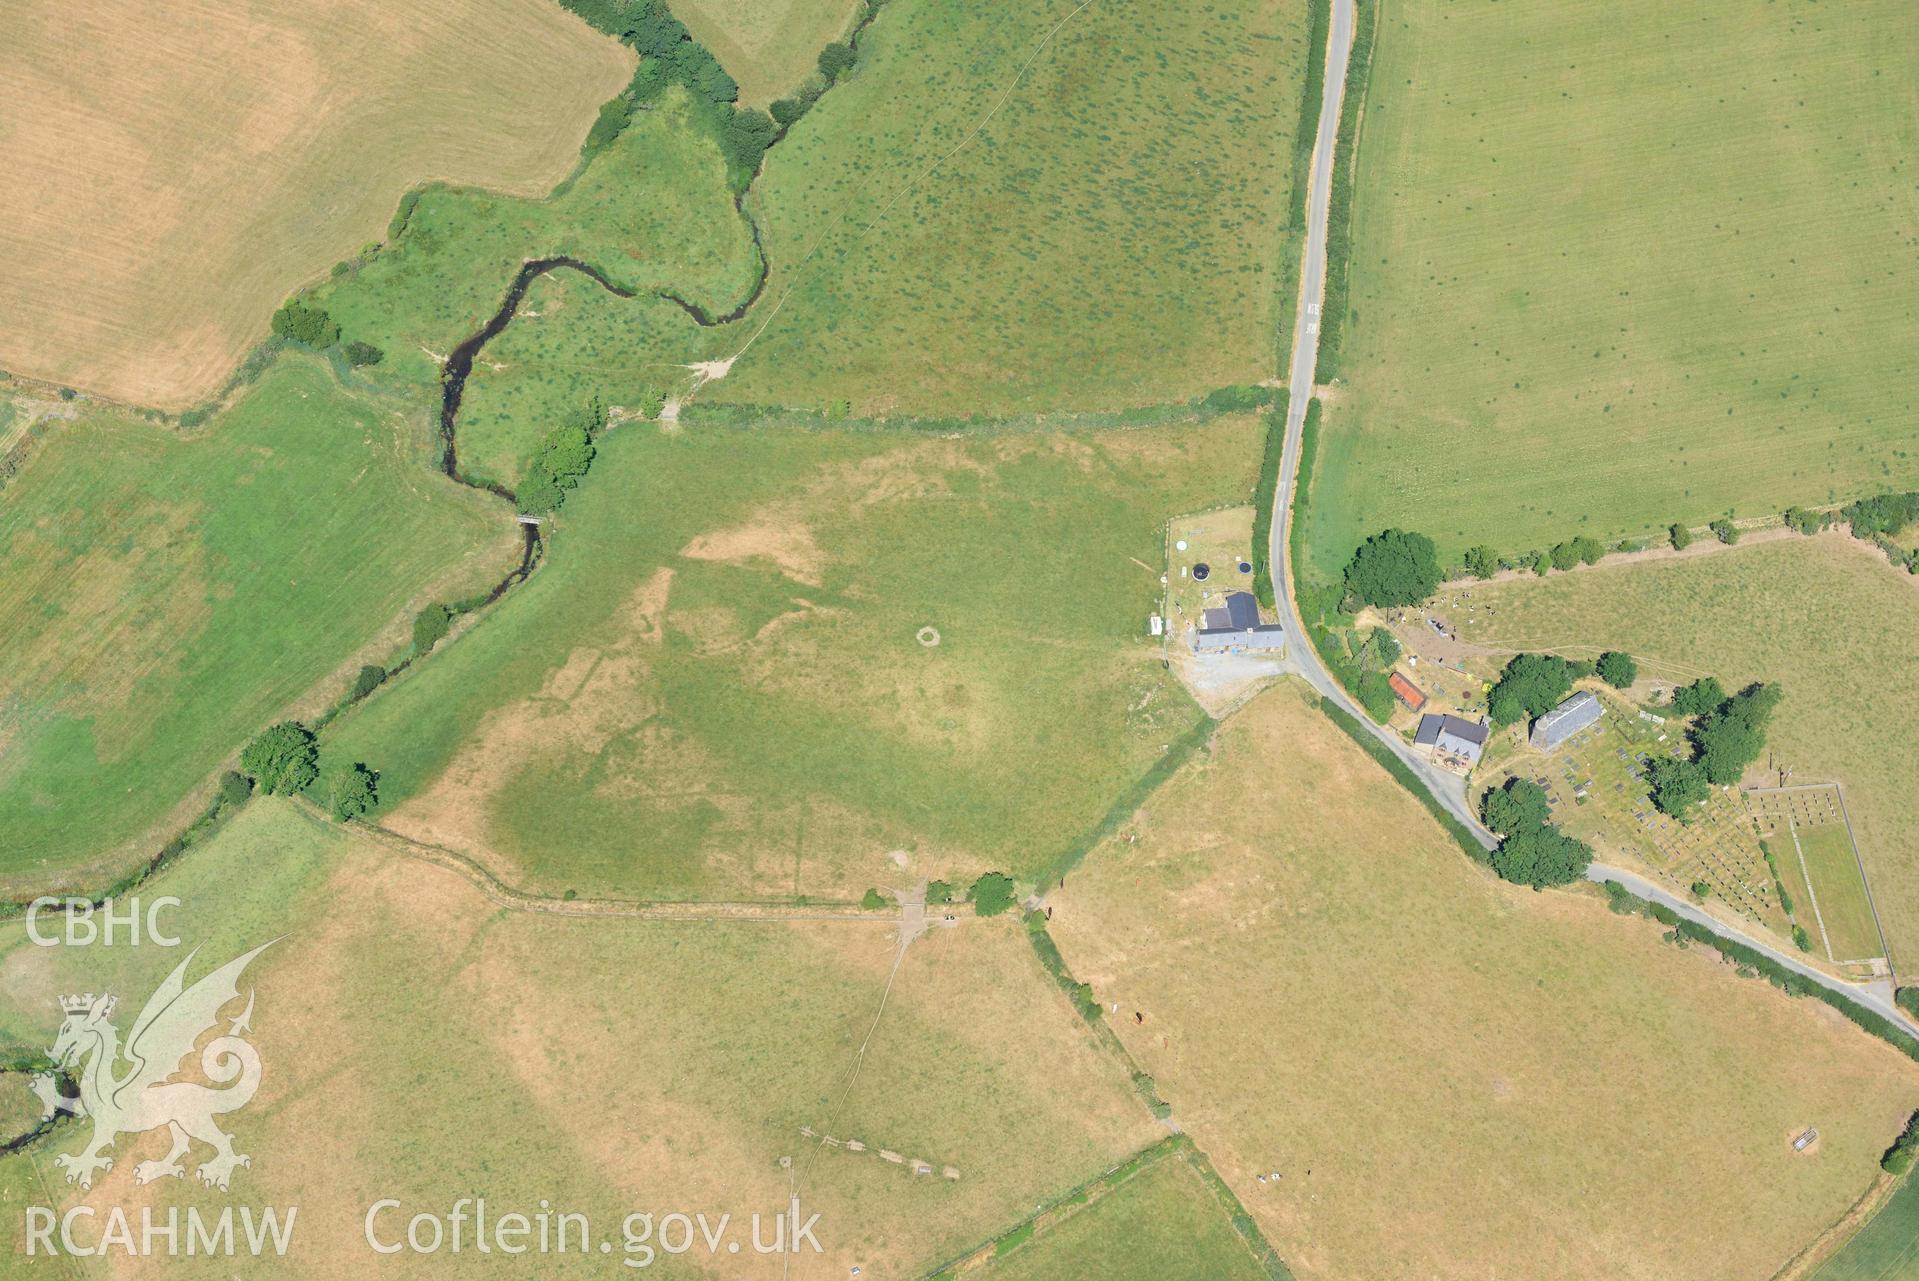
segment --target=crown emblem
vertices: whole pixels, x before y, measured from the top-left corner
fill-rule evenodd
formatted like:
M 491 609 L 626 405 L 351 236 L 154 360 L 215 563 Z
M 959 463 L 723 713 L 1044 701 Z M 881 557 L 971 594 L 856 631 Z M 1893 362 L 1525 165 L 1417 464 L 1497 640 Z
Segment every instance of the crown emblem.
M 92 993 L 81 995 L 74 995 L 64 996 L 59 999 L 62 1011 L 67 1014 L 82 1014 L 91 1010 L 96 1000 L 96 995 Z M 110 1009 L 111 998 L 107 998 Z

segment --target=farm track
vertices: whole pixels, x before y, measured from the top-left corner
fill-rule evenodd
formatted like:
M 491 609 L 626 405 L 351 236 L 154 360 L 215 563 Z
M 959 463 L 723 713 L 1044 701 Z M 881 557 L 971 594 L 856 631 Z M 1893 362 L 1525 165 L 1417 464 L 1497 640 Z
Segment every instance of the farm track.
M 1275 596 L 1281 603 L 1290 665 L 1322 697 L 1343 711 L 1409 768 L 1424 788 L 1489 852 L 1499 841 L 1480 821 L 1468 802 L 1464 781 L 1416 755 L 1398 735 L 1374 722 L 1330 674 L 1313 647 L 1289 584 L 1293 576 L 1290 558 L 1293 493 L 1298 477 L 1304 419 L 1315 390 L 1319 323 L 1325 294 L 1326 248 L 1333 164 L 1355 22 L 1354 0 L 1333 0 L 1322 108 L 1308 184 L 1308 224 L 1299 283 L 1285 432 L 1269 550 Z M 1585 875 L 1592 882 L 1616 881 L 1631 892 L 1761 952 L 1778 965 L 1909 1030 L 1911 1025 L 1894 1003 L 1892 982 L 1848 983 L 1809 966 L 1769 942 L 1743 932 L 1637 874 L 1595 861 Z

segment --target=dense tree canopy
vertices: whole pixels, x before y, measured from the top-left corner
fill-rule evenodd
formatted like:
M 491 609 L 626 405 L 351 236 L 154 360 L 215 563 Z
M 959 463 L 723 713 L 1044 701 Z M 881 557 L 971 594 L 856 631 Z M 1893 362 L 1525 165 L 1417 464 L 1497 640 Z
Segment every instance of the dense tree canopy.
M 1707 677 L 1674 691 L 1674 710 L 1697 719 L 1688 735 L 1694 751 L 1690 759 L 1659 758 L 1651 762 L 1649 772 L 1653 803 L 1663 812 L 1685 820 L 1694 806 L 1708 797 L 1710 785 L 1734 785 L 1763 752 L 1767 727 L 1783 693 L 1777 684 L 1753 684 L 1728 698 L 1716 678 Z
M 413 648 L 416 654 L 423 654 L 432 649 L 449 631 L 453 614 L 444 604 L 432 603 L 421 610 L 415 617 L 412 632 Z
M 1597 674 L 1614 688 L 1624 689 L 1632 685 L 1637 676 L 1636 662 L 1630 655 L 1619 651 L 1609 651 L 1602 654 L 1597 661 L 1596 668 Z
M 1672 704 L 1674 711 L 1683 716 L 1693 716 L 1702 715 L 1716 709 L 1726 700 L 1726 693 L 1716 677 L 1706 676 L 1687 686 L 1679 687 L 1673 691 Z
M 1468 572 L 1479 578 L 1489 578 L 1499 571 L 1499 555 L 1489 546 L 1479 545 L 1471 548 L 1466 552 L 1464 560 Z
M 272 318 L 272 331 L 278 336 L 318 348 L 330 347 L 340 339 L 340 329 L 326 311 L 295 298 L 283 305 Z
M 1853 502 L 1842 509 L 1840 514 L 1849 524 L 1854 537 L 1865 539 L 1877 534 L 1896 535 L 1908 525 L 1919 519 L 1919 491 L 1899 494 L 1890 494 Z
M 261 791 L 270 794 L 294 794 L 305 790 L 318 776 L 318 749 L 313 732 L 300 722 L 290 721 L 274 725 L 257 736 L 243 749 L 240 759 L 241 768 L 254 779 Z
M 1429 597 L 1442 578 L 1434 543 L 1424 535 L 1390 528 L 1370 538 L 1357 549 L 1345 573 L 1346 591 L 1364 603 L 1383 608 L 1417 604 Z
M 1011 877 L 999 872 L 989 872 L 983 874 L 974 881 L 968 891 L 967 897 L 974 905 L 976 913 L 980 916 L 992 916 L 1002 913 L 1012 906 L 1015 900 L 1015 887 Z
M 1376 659 L 1382 668 L 1391 668 L 1398 660 L 1402 652 L 1402 647 L 1392 632 L 1384 627 L 1375 627 L 1371 634 L 1371 641 Z
M 1581 563 L 1595 564 L 1604 557 L 1604 545 L 1589 536 L 1582 535 L 1556 545 L 1551 550 L 1550 557 L 1554 567 L 1562 571 L 1568 570 Z
M 1795 505 L 1788 508 L 1783 514 L 1784 524 L 1802 534 L 1810 536 L 1828 528 L 1833 522 L 1834 518 L 1831 513 L 1811 510 Z
M 1763 752 L 1767 726 L 1782 694 L 1777 684 L 1753 684 L 1727 700 L 1701 720 L 1692 730 L 1692 740 L 1697 750 L 1697 759 L 1710 783 L 1723 786 L 1736 783 L 1747 768 L 1758 760 Z
M 830 84 L 852 68 L 856 59 L 855 50 L 848 44 L 841 42 L 827 44 L 821 51 L 817 61 L 820 72 Z
M 1682 821 L 1689 821 L 1694 807 L 1707 798 L 1709 787 L 1704 769 L 1694 760 L 1669 757 L 1656 757 L 1649 763 L 1648 770 L 1652 801 L 1658 810 Z
M 1543 788 L 1529 779 L 1511 778 L 1501 787 L 1489 790 L 1481 799 L 1481 817 L 1488 828 L 1499 835 L 1508 835 L 1546 824 L 1550 817 L 1548 798 Z
M 574 488 L 589 469 L 596 452 L 592 440 L 594 429 L 587 425 L 592 422 L 604 423 L 604 410 L 595 403 L 576 413 L 573 420 L 552 429 L 542 441 L 515 496 L 520 510 L 527 513 L 546 512 L 562 504 L 567 490 Z
M 330 801 L 331 813 L 336 820 L 343 822 L 365 815 L 376 806 L 378 773 L 362 763 L 356 763 L 334 781 Z
M 1569 883 L 1583 876 L 1593 857 L 1590 846 L 1566 835 L 1550 822 L 1550 808 L 1546 792 L 1530 779 L 1514 778 L 1482 795 L 1480 808 L 1483 823 L 1504 839 L 1490 857 L 1495 871 L 1504 879 L 1538 888 Z
M 1555 655 L 1520 654 L 1509 661 L 1489 696 L 1489 716 L 1495 725 L 1502 726 L 1539 716 L 1552 709 L 1570 690 L 1574 677 L 1572 665 Z
M 1503 840 L 1491 857 L 1495 871 L 1506 880 L 1538 888 L 1567 884 L 1582 878 L 1591 862 L 1593 852 L 1590 846 L 1547 824 L 1517 832 Z

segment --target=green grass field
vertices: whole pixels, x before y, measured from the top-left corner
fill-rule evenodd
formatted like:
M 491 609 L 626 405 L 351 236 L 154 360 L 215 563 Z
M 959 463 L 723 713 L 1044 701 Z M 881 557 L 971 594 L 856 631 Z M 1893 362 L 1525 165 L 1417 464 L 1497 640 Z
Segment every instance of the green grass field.
M 545 566 L 466 635 L 335 724 L 326 752 L 380 769 L 388 823 L 414 836 L 485 854 L 507 877 L 547 892 L 679 897 L 858 893 L 896 872 L 888 853 L 905 849 L 928 874 L 998 865 L 1030 872 L 1073 844 L 1200 714 L 1162 665 L 1144 626 L 1159 594 L 1162 522 L 1173 513 L 1245 498 L 1256 459 L 1257 422 L 1234 418 L 1110 432 L 993 430 L 967 440 L 887 430 L 621 426 L 602 437 L 593 471 L 560 513 Z
M 742 103 L 763 106 L 815 76 L 819 51 L 828 43 L 841 37 L 852 23 L 857 7 L 856 0 L 676 0 L 671 10 L 718 59 L 739 84 Z
M 569 419 L 595 395 L 608 407 L 639 409 L 651 397 L 684 389 L 690 378 L 678 358 L 690 358 L 700 339 L 686 313 L 663 299 L 619 299 L 576 272 L 557 272 L 532 284 L 513 323 L 487 347 L 468 380 L 458 423 L 459 465 L 464 476 L 517 488 L 540 441 L 555 422 Z
M 594 265 L 618 285 L 648 295 L 667 289 L 712 314 L 724 314 L 749 296 L 761 268 L 748 225 L 733 208 L 722 159 L 714 140 L 696 120 L 686 92 L 676 86 L 635 114 L 632 123 L 581 172 L 545 199 L 525 199 L 472 189 L 429 188 L 418 195 L 397 238 L 345 275 L 319 288 L 316 298 L 338 321 L 346 338 L 378 345 L 388 358 L 367 373 L 384 382 L 434 386 L 447 353 L 494 314 L 523 260 L 567 255 Z M 667 349 L 650 360 L 695 359 L 698 333 L 691 320 L 674 308 L 675 326 L 649 319 L 647 337 Z M 632 343 L 634 336 L 618 317 L 601 328 L 606 342 Z M 472 382 L 475 389 L 496 371 L 481 363 Z M 659 305 L 649 299 L 626 304 L 642 311 Z M 565 371 L 547 370 L 535 378 L 563 377 Z M 508 333 L 528 323 L 524 310 Z M 498 361 L 490 346 L 481 361 Z
M 1812 1275 L 1814 1281 L 1912 1281 L 1919 1276 L 1919 1182 L 1909 1178 L 1864 1228 Z
M 1266 1281 L 1267 1275 L 1229 1222 L 1228 1212 L 1202 1177 L 1180 1153 L 1158 1159 L 1045 1226 L 1029 1240 L 967 1275 L 995 1281 L 1078 1281 L 1092 1276 L 1107 1281 Z
M 1919 761 L 1900 717 L 1886 713 L 1919 696 L 1919 673 L 1892 637 L 1911 636 L 1919 626 L 1919 594 L 1911 577 L 1889 566 L 1876 550 L 1837 534 L 1757 544 L 1691 560 L 1611 565 L 1555 577 L 1476 585 L 1468 590 L 1476 610 L 1451 618 L 1463 640 L 1516 649 L 1559 649 L 1585 658 L 1611 647 L 1634 653 L 1647 676 L 1673 683 L 1715 673 L 1730 690 L 1753 680 L 1778 680 L 1785 694 L 1768 736 L 1769 759 L 1792 770 L 1791 783 L 1840 781 L 1895 965 L 1919 945 L 1919 830 L 1912 822 L 1910 780 Z M 1768 839 L 1784 871 L 1793 850 L 1783 833 Z M 1798 901 L 1798 920 L 1813 932 L 1809 903 Z
M 1520 9 L 1486 0 L 1409 0 L 1384 10 L 1365 108 L 1354 215 L 1355 257 L 1340 388 L 1329 400 L 1310 548 L 1320 571 L 1337 570 L 1360 539 L 1390 524 L 1428 531 L 1452 557 L 1476 542 L 1513 554 L 1584 533 L 1609 541 L 1734 512 L 1748 516 L 1912 485 L 1919 476 L 1914 352 L 1919 350 L 1919 307 L 1910 248 L 1915 206 L 1912 153 L 1919 134 L 1919 31 L 1904 0 L 1867 0 L 1840 10 L 1806 0 L 1767 4 L 1579 1 Z
M 1799 852 L 1810 872 L 1819 912 L 1835 960 L 1844 961 L 1878 957 L 1884 953 L 1863 882 L 1860 875 L 1851 840 L 1843 826 L 1827 825 L 1794 830 Z
M 429 469 L 429 429 L 377 400 L 340 392 L 327 370 L 306 359 L 282 359 L 235 407 L 195 438 L 101 411 L 51 432 L 9 487 L 0 514 L 0 595 L 16 604 L 0 617 L 0 829 L 0 881 L 10 892 L 103 883 L 158 848 L 206 798 L 212 774 L 250 735 L 297 706 L 363 648 L 405 643 L 392 625 L 423 592 L 467 593 L 500 577 L 513 562 L 514 541 L 505 505 L 450 484 Z
M 192 974 L 279 935 L 247 976 L 259 1002 L 253 1037 L 266 1070 L 258 1099 L 226 1120 L 253 1166 L 237 1173 L 231 1196 L 184 1182 L 135 1187 L 132 1164 L 164 1149 L 163 1135 L 125 1136 L 93 1196 L 126 1205 L 300 1205 L 299 1234 L 275 1276 L 336 1278 L 346 1261 L 372 1259 L 360 1234 L 366 1206 L 381 1195 L 442 1213 L 460 1196 L 485 1195 L 498 1213 L 550 1203 L 584 1213 L 616 1243 L 627 1212 L 769 1213 L 787 1205 L 789 1155 L 802 1205 L 820 1213 L 824 1256 L 804 1255 L 807 1271 L 911 1276 L 1119 1162 L 1163 1133 L 1043 971 L 1012 920 L 971 922 L 915 942 L 885 998 L 898 940 L 890 922 L 636 921 L 500 911 L 465 880 L 276 800 L 257 800 L 154 886 L 183 900 L 168 921 L 200 954 Z M 185 948 L 37 949 L 17 922 L 0 927 L 0 1037 L 34 1046 L 51 1042 L 61 992 L 110 990 L 122 996 L 121 1031 Z M 79 1194 L 62 1183 L 51 1157 L 79 1147 L 81 1130 L 71 1126 L 28 1156 L 0 1160 L 0 1190 L 36 1164 L 47 1181 L 33 1203 L 61 1205 Z M 376 1260 L 382 1277 L 494 1276 L 493 1259 L 466 1253 Z M 922 1176 L 879 1158 L 879 1147 L 958 1166 L 962 1179 Z M 542 1258 L 539 1275 L 608 1275 L 605 1255 Z M 231 1259 L 168 1260 L 168 1275 L 229 1278 Z M 828 1150 L 802 1136 L 800 1126 L 869 1141 L 867 1154 Z M 780 1277 L 779 1258 L 726 1259 L 726 1276 Z M 22 1220 L 16 1212 L 0 1228 L 0 1248 L 17 1253 Z M 691 1276 L 694 1257 L 660 1261 L 662 1275 Z
M 1223 385 L 1254 382 L 1273 373 L 1292 306 L 1283 284 L 1299 247 L 1287 230 L 1293 133 L 1298 116 L 1307 26 L 1298 0 L 1231 0 L 1206 7 L 1096 4 L 1034 0 L 985 7 L 950 0 L 889 0 L 861 38 L 861 63 L 771 154 L 752 196 L 776 270 L 768 295 L 733 331 L 713 338 L 711 355 L 731 355 L 758 334 L 730 376 L 704 393 L 716 399 L 819 407 L 846 398 L 857 414 L 1015 414 L 1055 408 L 1106 409 L 1179 400 Z

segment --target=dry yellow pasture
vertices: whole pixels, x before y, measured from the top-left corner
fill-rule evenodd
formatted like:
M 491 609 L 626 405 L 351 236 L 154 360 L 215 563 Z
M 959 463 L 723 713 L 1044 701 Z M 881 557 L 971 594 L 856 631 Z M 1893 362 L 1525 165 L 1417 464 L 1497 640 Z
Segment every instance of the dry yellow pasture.
M 798 86 L 816 69 L 819 50 L 846 33 L 853 20 L 854 0 L 680 0 L 672 6 L 674 13 L 714 55 L 739 84 L 741 103 L 763 106 Z
M 461 1196 L 486 1196 L 491 1216 L 551 1206 L 587 1215 L 614 1255 L 545 1255 L 530 1276 L 628 1276 L 622 1221 L 628 1213 L 732 1215 L 738 1240 L 797 1193 L 823 1248 L 792 1259 L 791 1277 L 911 1277 L 1030 1216 L 1033 1207 L 1091 1179 L 1163 1136 L 1125 1074 L 1047 977 L 1013 916 L 934 928 L 899 957 L 897 918 L 666 920 L 502 909 L 459 873 L 412 859 L 396 843 L 331 823 L 285 800 L 260 798 L 148 888 L 182 900 L 168 919 L 183 948 L 35 948 L 18 921 L 0 925 L 0 1045 L 41 1046 L 52 1040 L 59 993 L 109 989 L 122 997 L 121 1031 L 189 945 L 202 948 L 190 975 L 278 936 L 248 976 L 259 997 L 254 1036 L 265 1070 L 258 1098 L 226 1120 L 253 1166 L 237 1173 L 230 1196 L 174 1179 L 139 1187 L 132 1166 L 164 1146 L 164 1135 L 124 1136 L 114 1165 L 86 1195 L 63 1184 L 52 1158 L 82 1144 L 77 1127 L 0 1164 L 0 1198 L 33 1167 L 45 1181 L 37 1205 L 195 1205 L 212 1214 L 230 1202 L 300 1207 L 298 1237 L 275 1277 L 492 1278 L 500 1261 L 475 1253 L 374 1256 L 362 1238 L 366 1208 L 388 1196 L 408 1207 L 378 1224 L 387 1236 L 417 1210 L 444 1215 Z M 778 1257 L 702 1250 L 638 1274 L 774 1279 L 789 1274 Z M 233 1260 L 206 1257 L 129 1263 L 111 1276 L 228 1280 Z M 0 1255 L 20 1250 L 21 1215 L 0 1216 Z M 881 1157 L 882 1150 L 933 1164 L 931 1175 Z
M 177 410 L 214 392 L 287 294 L 381 234 L 404 191 L 425 180 L 444 180 L 540 195 L 567 174 L 599 104 L 616 94 L 633 71 L 632 53 L 548 0 L 356 0 L 321 5 L 288 0 L 175 0 L 159 5 L 110 0 L 79 5 L 0 0 L 0 83 L 7 85 L 0 146 L 0 368 L 128 401 Z
M 1209 753 L 1180 772 L 1054 896 L 1053 931 L 1075 975 L 1120 1007 L 1115 1029 L 1301 1281 L 1450 1277 L 1604 1278 L 1608 1281 L 1762 1281 L 1851 1205 L 1877 1174 L 1876 1160 L 1919 1099 L 1919 1068 L 1824 1006 L 1739 977 L 1712 952 L 1668 946 L 1653 922 L 1610 914 L 1595 895 L 1533 892 L 1501 883 L 1466 858 L 1410 796 L 1289 685 L 1263 696 L 1222 726 Z M 1811 1153 L 1794 1154 L 1789 1140 L 1809 1125 L 1823 1136 Z

